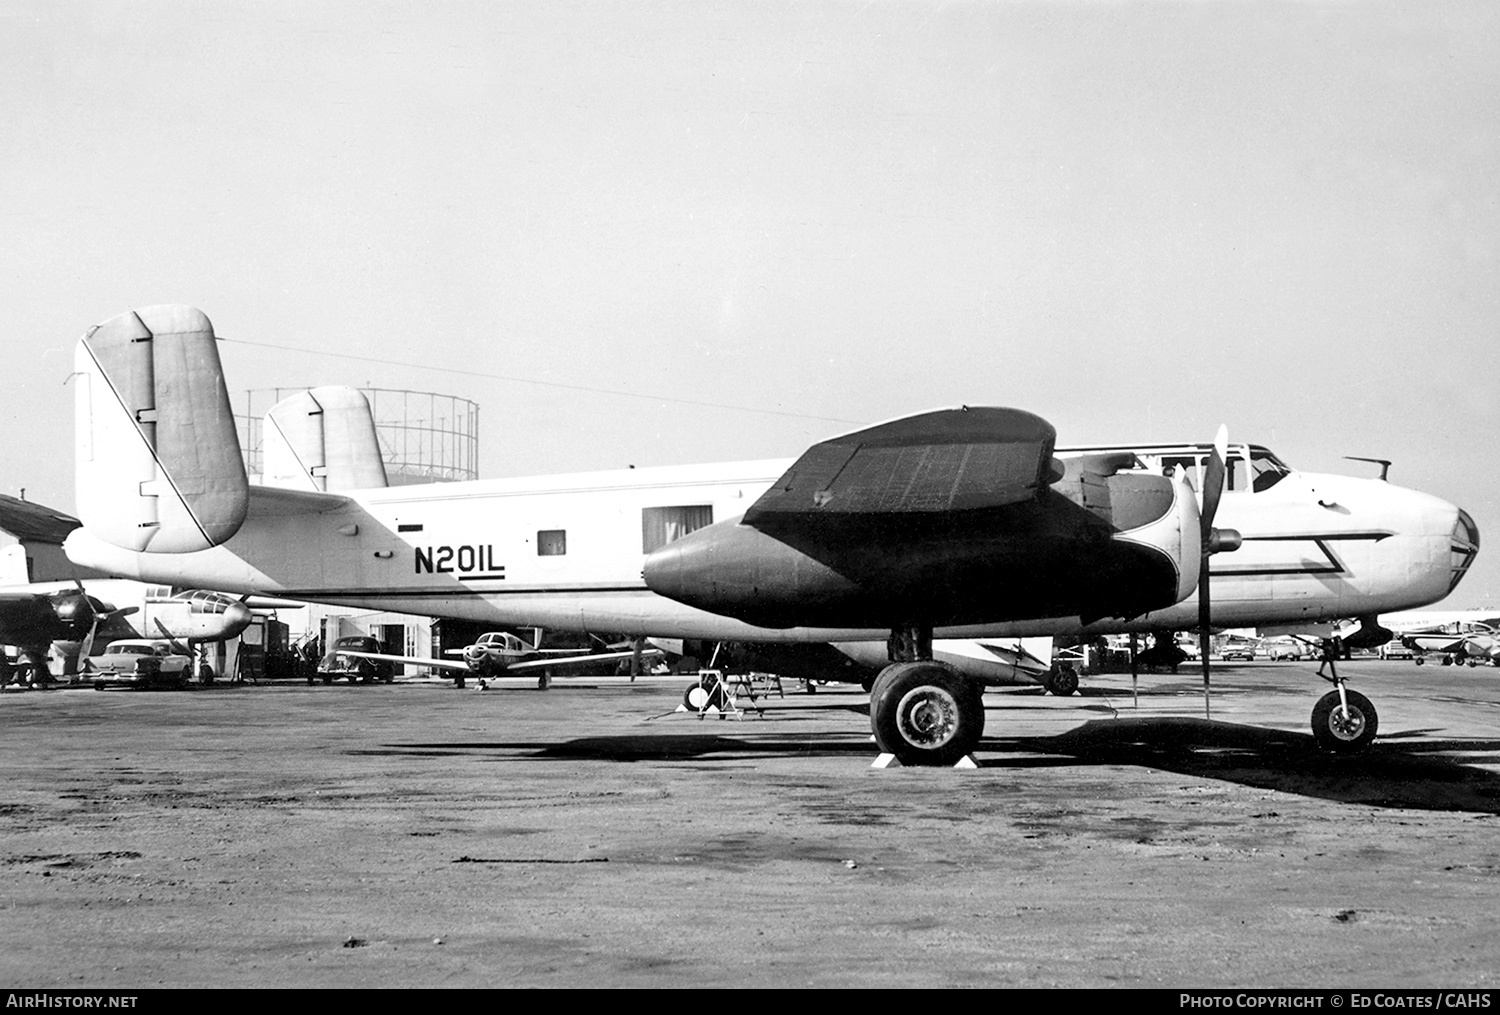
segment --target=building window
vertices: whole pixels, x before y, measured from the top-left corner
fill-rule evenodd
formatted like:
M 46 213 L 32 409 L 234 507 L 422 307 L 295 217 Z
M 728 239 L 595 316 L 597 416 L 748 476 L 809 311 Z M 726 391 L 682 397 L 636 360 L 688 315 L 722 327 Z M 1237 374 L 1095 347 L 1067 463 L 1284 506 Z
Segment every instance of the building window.
M 537 556 L 560 556 L 566 554 L 566 530 L 542 530 L 537 532 Z
M 711 505 L 694 505 L 692 506 L 652 507 L 644 508 L 642 514 L 643 552 L 648 554 L 673 541 L 695 530 L 713 523 L 713 510 Z

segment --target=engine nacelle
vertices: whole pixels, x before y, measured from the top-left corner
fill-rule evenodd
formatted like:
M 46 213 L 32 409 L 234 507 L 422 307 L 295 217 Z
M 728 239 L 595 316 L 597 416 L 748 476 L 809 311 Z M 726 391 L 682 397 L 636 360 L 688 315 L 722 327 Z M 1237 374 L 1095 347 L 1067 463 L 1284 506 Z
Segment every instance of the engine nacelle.
M 779 524 L 772 534 L 735 519 L 696 530 L 649 555 L 642 573 L 652 591 L 694 607 L 763 627 L 893 627 L 914 623 L 945 627 L 1077 614 L 1087 621 L 1109 616 L 1130 617 L 1178 603 L 1196 589 L 1199 565 L 1199 527 L 1196 502 L 1188 486 L 1163 477 L 1134 475 L 1108 484 L 1113 517 L 1130 519 L 1134 526 L 1123 531 L 1063 494 L 1044 490 L 1033 500 L 996 508 L 931 517 L 907 514 L 805 519 L 800 525 Z

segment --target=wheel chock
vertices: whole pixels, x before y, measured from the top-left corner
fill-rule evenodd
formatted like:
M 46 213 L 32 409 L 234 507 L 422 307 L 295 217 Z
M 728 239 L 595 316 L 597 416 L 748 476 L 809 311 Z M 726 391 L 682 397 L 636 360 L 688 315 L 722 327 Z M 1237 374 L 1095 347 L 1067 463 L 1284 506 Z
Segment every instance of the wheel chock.
M 881 753 L 870 767 L 874 769 L 880 769 L 904 767 L 900 761 L 891 753 Z M 966 754 L 956 761 L 951 767 L 955 769 L 977 769 L 979 766 L 971 754 Z

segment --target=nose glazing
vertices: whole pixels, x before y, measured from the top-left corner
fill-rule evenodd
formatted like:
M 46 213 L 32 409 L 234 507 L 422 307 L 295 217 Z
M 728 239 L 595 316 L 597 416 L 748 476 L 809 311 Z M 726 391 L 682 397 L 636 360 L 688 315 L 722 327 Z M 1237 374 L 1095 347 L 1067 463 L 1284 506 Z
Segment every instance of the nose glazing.
M 1472 517 L 1462 509 L 1457 509 L 1457 517 L 1450 536 L 1451 572 L 1449 591 L 1453 591 L 1467 572 L 1477 554 L 1480 542 L 1478 528 Z

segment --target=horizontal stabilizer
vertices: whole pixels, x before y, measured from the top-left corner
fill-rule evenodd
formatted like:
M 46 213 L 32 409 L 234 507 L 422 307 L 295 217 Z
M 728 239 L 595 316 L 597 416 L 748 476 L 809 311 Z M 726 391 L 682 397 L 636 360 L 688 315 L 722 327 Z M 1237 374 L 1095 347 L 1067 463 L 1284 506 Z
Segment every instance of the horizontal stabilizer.
M 81 524 L 78 519 L 42 505 L 0 493 L 0 530 L 13 536 L 23 543 L 46 543 L 60 546 L 69 534 Z
M 77 503 L 82 524 L 99 539 L 129 550 L 174 553 L 194 552 L 219 545 L 233 536 L 247 515 L 248 484 L 211 322 L 196 308 L 167 304 L 122 314 L 91 329 L 77 345 L 75 372 Z
M 761 528 L 782 518 L 815 514 L 931 514 L 1000 506 L 1028 500 L 1061 474 L 1052 461 L 1056 430 L 1041 418 L 1021 410 L 979 407 L 936 411 L 911 416 L 830 439 L 809 448 L 745 514 L 744 523 Z
M 368 399 L 353 387 L 331 386 L 301 391 L 279 402 L 266 414 L 263 428 L 264 482 L 271 486 L 321 492 L 382 488 L 388 484 Z

